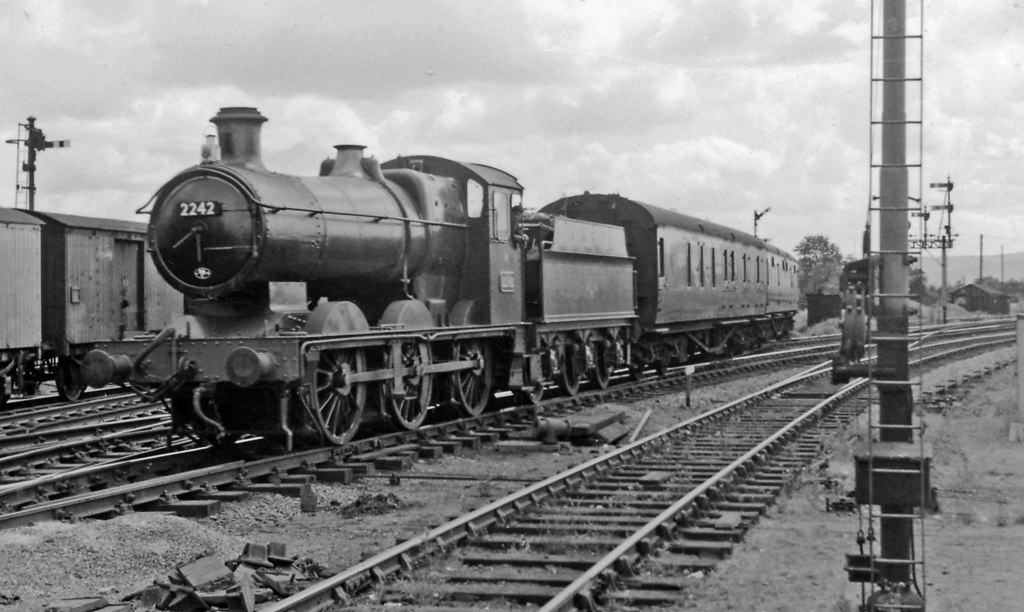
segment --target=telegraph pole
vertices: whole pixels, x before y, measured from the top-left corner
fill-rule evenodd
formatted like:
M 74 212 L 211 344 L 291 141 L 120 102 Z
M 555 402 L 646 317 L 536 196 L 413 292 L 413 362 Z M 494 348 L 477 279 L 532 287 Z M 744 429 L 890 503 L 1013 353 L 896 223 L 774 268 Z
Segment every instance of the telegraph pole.
M 19 124 L 19 137 L 15 139 L 8 139 L 5 143 L 18 145 L 18 156 L 20 161 L 21 146 L 24 145 L 26 152 L 26 158 L 24 162 L 20 162 L 20 171 L 25 177 L 25 184 L 19 179 L 15 186 L 17 191 L 23 190 L 27 192 L 27 207 L 30 211 L 35 209 L 35 198 L 36 186 L 35 182 L 36 160 L 38 153 L 50 148 L 65 148 L 70 146 L 70 140 L 47 141 L 42 130 L 35 125 L 36 117 L 28 116 L 27 123 Z
M 978 283 L 980 284 L 983 278 L 983 235 L 979 235 L 979 264 Z

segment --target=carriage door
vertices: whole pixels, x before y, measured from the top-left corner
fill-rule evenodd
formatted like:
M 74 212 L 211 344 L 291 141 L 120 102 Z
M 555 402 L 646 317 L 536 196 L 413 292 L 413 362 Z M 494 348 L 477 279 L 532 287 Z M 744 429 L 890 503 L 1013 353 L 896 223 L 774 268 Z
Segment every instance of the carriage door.
M 114 300 L 119 339 L 123 338 L 125 332 L 136 332 L 144 329 L 143 314 L 143 293 L 142 272 L 144 263 L 141 243 L 135 241 L 115 240 L 114 259 L 114 280 L 112 289 L 117 293 Z

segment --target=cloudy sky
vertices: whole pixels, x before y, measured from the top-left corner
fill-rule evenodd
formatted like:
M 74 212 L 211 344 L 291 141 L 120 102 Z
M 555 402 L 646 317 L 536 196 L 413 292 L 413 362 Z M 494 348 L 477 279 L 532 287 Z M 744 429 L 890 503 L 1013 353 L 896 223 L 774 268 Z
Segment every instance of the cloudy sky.
M 37 209 L 129 219 L 163 181 L 195 162 L 208 120 L 222 106 L 255 105 L 271 120 L 264 126 L 263 159 L 271 170 L 312 175 L 338 143 L 363 143 L 380 161 L 402 154 L 432 154 L 504 168 L 525 184 L 525 205 L 535 207 L 583 190 L 617 193 L 750 231 L 754 210 L 772 209 L 760 222 L 758 234 L 789 250 L 808 234 L 825 233 L 847 254 L 857 254 L 868 201 L 869 2 L 822 0 L 528 0 L 118 1 L 0 0 L 0 32 L 7 51 L 0 56 L 0 135 L 14 139 L 18 123 L 33 114 L 50 140 L 70 139 L 72 148 L 46 150 L 39 159 Z M 926 2 L 925 6 L 924 179 L 926 203 L 939 204 L 941 194 L 926 184 L 953 177 L 954 230 L 961 235 L 952 254 L 977 254 L 982 233 L 985 253 L 1024 251 L 1024 174 L 1024 10 L 1017 1 Z M 15 198 L 16 146 L 4 145 L 0 152 L 0 204 L 12 206 Z

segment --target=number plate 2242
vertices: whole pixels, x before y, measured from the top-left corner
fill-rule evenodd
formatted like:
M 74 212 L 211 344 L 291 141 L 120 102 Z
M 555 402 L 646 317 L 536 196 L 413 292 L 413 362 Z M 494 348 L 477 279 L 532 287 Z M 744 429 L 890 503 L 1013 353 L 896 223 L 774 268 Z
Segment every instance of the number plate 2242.
M 221 203 L 216 201 L 186 201 L 178 203 L 180 217 L 192 217 L 215 216 L 221 215 Z

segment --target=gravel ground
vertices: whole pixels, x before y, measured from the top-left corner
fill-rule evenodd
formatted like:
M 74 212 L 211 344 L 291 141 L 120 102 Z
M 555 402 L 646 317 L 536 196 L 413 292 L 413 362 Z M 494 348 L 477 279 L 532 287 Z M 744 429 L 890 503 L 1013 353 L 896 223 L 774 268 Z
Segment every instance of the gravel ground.
M 485 449 L 418 463 L 394 485 L 386 478 L 368 478 L 349 486 L 317 484 L 318 512 L 301 513 L 298 499 L 268 494 L 256 494 L 246 503 L 226 504 L 220 515 L 195 521 L 161 514 L 137 513 L 106 521 L 86 521 L 75 524 L 45 523 L 0 533 L 0 612 L 41 609 L 57 599 L 102 594 L 113 600 L 164 577 L 177 566 L 200 556 L 216 553 L 226 560 L 236 558 L 246 543 L 286 542 L 289 554 L 310 558 L 326 566 L 351 564 L 409 537 L 524 486 L 521 481 L 555 473 L 597 455 L 602 449 L 561 446 L 554 452 L 499 453 Z M 721 570 L 695 582 L 692 596 L 695 610 L 853 610 L 859 593 L 842 572 L 843 555 L 854 550 L 851 518 L 824 513 L 824 491 L 810 481 L 777 506 Z M 972 584 L 989 584 L 992 596 L 982 600 L 993 604 L 1000 589 L 1012 591 L 1021 583 L 977 581 L 983 573 L 987 538 L 992 536 L 994 544 L 1024 541 L 1024 501 L 1001 505 L 989 512 L 965 502 L 966 511 L 948 501 L 948 510 L 930 521 L 941 527 L 936 556 L 951 547 L 957 555 L 973 547 L 978 553 L 969 566 Z M 1011 446 L 1005 454 L 1016 462 L 1013 467 L 985 468 L 983 459 L 996 429 L 976 431 L 982 442 L 964 442 L 961 428 L 948 427 L 949 416 L 932 429 L 953 439 L 942 457 L 936 456 L 937 485 L 968 479 L 973 491 L 985 486 L 976 476 L 1017 482 L 1024 473 L 1024 458 L 1019 446 Z M 645 434 L 764 385 L 768 377 L 754 376 L 741 383 L 693 392 L 693 408 L 682 406 L 683 394 L 648 399 L 622 408 L 632 429 L 647 409 L 653 410 Z M 940 595 L 956 591 L 965 575 L 960 561 L 939 559 L 928 579 Z M 994 376 L 990 385 L 1013 386 L 1013 367 Z M 430 480 L 414 478 L 418 475 L 457 474 L 474 480 Z M 850 476 L 840 457 L 834 464 L 840 478 Z M 989 356 L 962 367 L 968 371 L 994 359 Z M 951 535 L 964 528 L 972 533 L 966 542 Z M 935 382 L 944 382 L 954 374 L 932 375 Z M 985 399 L 989 408 L 973 408 L 992 411 L 993 398 Z M 959 610 L 948 605 L 929 610 Z M 1006 416 L 997 417 L 1001 428 Z

